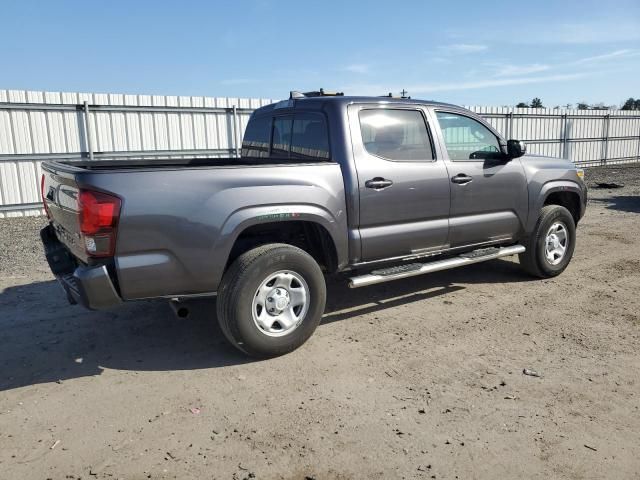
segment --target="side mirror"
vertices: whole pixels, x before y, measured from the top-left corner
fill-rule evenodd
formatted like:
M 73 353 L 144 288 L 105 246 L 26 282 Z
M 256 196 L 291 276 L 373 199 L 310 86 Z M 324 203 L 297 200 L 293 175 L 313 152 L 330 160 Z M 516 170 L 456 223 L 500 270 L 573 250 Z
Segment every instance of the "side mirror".
M 526 146 L 524 142 L 519 140 L 512 139 L 507 141 L 507 150 L 509 158 L 517 158 L 525 155 L 526 151 Z

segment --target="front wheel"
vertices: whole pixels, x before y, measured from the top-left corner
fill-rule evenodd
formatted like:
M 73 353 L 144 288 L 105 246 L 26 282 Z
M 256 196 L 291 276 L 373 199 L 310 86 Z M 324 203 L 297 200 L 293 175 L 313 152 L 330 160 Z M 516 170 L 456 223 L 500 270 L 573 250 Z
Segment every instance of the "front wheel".
M 576 238 L 576 231 L 575 222 L 570 212 L 564 207 L 557 205 L 547 205 L 542 208 L 535 229 L 524 243 L 526 251 L 519 255 L 520 263 L 527 272 L 536 277 L 547 278 L 557 276 L 565 270 L 571 259 L 575 248 Z
M 323 274 L 317 262 L 305 251 L 287 244 L 271 244 L 258 247 L 243 254 L 234 261 L 223 277 L 218 291 L 217 306 L 218 321 L 224 334 L 233 345 L 250 356 L 261 358 L 273 357 L 287 353 L 299 347 L 313 334 L 321 319 L 326 299 L 326 288 Z

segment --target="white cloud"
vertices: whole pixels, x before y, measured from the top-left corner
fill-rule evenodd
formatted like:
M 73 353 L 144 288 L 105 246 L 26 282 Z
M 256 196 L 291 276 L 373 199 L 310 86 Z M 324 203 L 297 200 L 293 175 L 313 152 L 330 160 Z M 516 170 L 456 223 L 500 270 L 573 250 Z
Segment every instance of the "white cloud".
M 594 21 L 558 23 L 553 25 L 543 25 L 520 27 L 510 35 L 516 42 L 532 44 L 589 44 L 622 43 L 640 40 L 640 27 L 637 21 L 630 21 L 626 19 L 599 19 Z
M 503 65 L 495 72 L 495 76 L 517 76 L 540 72 L 549 70 L 551 66 L 543 64 L 532 64 L 530 65 Z
M 343 70 L 353 73 L 364 74 L 366 74 L 370 72 L 370 65 L 366 64 L 351 64 L 346 66 Z
M 630 49 L 622 49 L 607 53 L 566 62 L 562 64 L 540 64 L 538 63 L 526 65 L 513 65 L 505 64 L 485 63 L 485 65 L 494 68 L 494 77 L 517 77 L 552 70 L 560 70 L 568 67 L 581 65 L 588 66 L 596 63 L 640 56 L 640 50 Z
M 410 93 L 426 93 L 443 91 L 466 90 L 478 89 L 504 86 L 564 81 L 575 80 L 586 76 L 586 74 L 580 73 L 575 73 L 571 74 L 564 74 L 541 76 L 513 78 L 495 79 L 455 83 L 429 84 L 408 86 L 407 88 Z
M 437 48 L 442 52 L 450 54 L 467 54 L 480 52 L 488 50 L 488 45 L 476 44 L 469 44 L 461 43 L 460 44 L 456 44 L 444 45 Z
M 540 76 L 509 78 L 496 78 L 485 80 L 424 84 L 404 85 L 410 95 L 438 92 L 481 89 L 514 85 L 519 85 L 539 83 L 549 83 L 575 80 L 589 76 L 585 73 L 572 73 L 570 74 L 563 74 Z M 391 91 L 393 92 L 401 90 L 402 84 L 394 86 L 375 84 L 361 84 L 357 85 L 344 86 L 344 91 L 353 92 L 357 92 L 362 95 L 379 95 Z
M 577 65 L 580 64 L 593 63 L 615 59 L 627 58 L 631 57 L 640 56 L 640 50 L 626 49 L 621 49 L 609 53 L 588 57 L 577 60 L 572 63 Z

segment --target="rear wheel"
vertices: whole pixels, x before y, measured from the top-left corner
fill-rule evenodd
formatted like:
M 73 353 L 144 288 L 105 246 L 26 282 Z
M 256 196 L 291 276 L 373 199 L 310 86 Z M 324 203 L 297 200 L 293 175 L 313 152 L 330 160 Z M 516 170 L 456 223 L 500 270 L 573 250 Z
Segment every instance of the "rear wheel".
M 535 229 L 529 238 L 524 243 L 527 251 L 519 255 L 520 263 L 526 271 L 532 275 L 542 278 L 549 278 L 560 274 L 568 265 L 572 257 L 575 247 L 575 233 L 576 229 L 574 220 L 570 212 L 564 207 L 557 205 L 548 205 L 542 208 Z
M 217 307 L 218 321 L 227 339 L 237 348 L 251 356 L 265 358 L 285 354 L 299 347 L 312 335 L 321 319 L 326 299 L 326 288 L 323 274 L 315 260 L 303 250 L 286 244 L 269 244 L 250 250 L 236 259 L 224 275 L 218 292 Z

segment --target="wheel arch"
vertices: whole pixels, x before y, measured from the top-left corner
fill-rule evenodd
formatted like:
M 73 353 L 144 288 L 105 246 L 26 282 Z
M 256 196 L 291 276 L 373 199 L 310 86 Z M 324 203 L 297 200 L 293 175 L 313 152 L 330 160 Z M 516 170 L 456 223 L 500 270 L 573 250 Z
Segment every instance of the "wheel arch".
M 294 245 L 308 252 L 328 272 L 338 271 L 347 264 L 347 243 L 346 230 L 339 219 L 335 219 L 328 211 L 313 205 L 280 205 L 276 206 L 243 209 L 236 212 L 228 218 L 221 230 L 221 240 L 214 248 L 213 255 L 220 259 L 217 269 L 216 287 L 229 265 L 241 254 L 252 248 L 269 243 L 284 243 Z
M 229 253 L 225 269 L 241 254 L 253 248 L 270 243 L 281 243 L 296 246 L 309 253 L 326 272 L 335 272 L 338 268 L 338 257 L 335 244 L 328 230 L 317 221 L 288 219 L 290 220 L 254 224 L 243 229 L 237 236 Z
M 568 209 L 572 216 L 576 225 L 581 217 L 581 206 L 582 190 L 579 185 L 574 182 L 567 180 L 557 180 L 548 182 L 544 184 L 532 205 L 531 213 L 528 219 L 527 232 L 532 232 L 538 220 L 538 214 L 544 206 L 553 204 L 562 206 Z
M 549 192 L 544 201 L 543 206 L 552 205 L 557 205 L 565 207 L 571 214 L 576 225 L 580 219 L 580 197 L 578 193 L 566 190 L 554 190 L 556 191 Z

